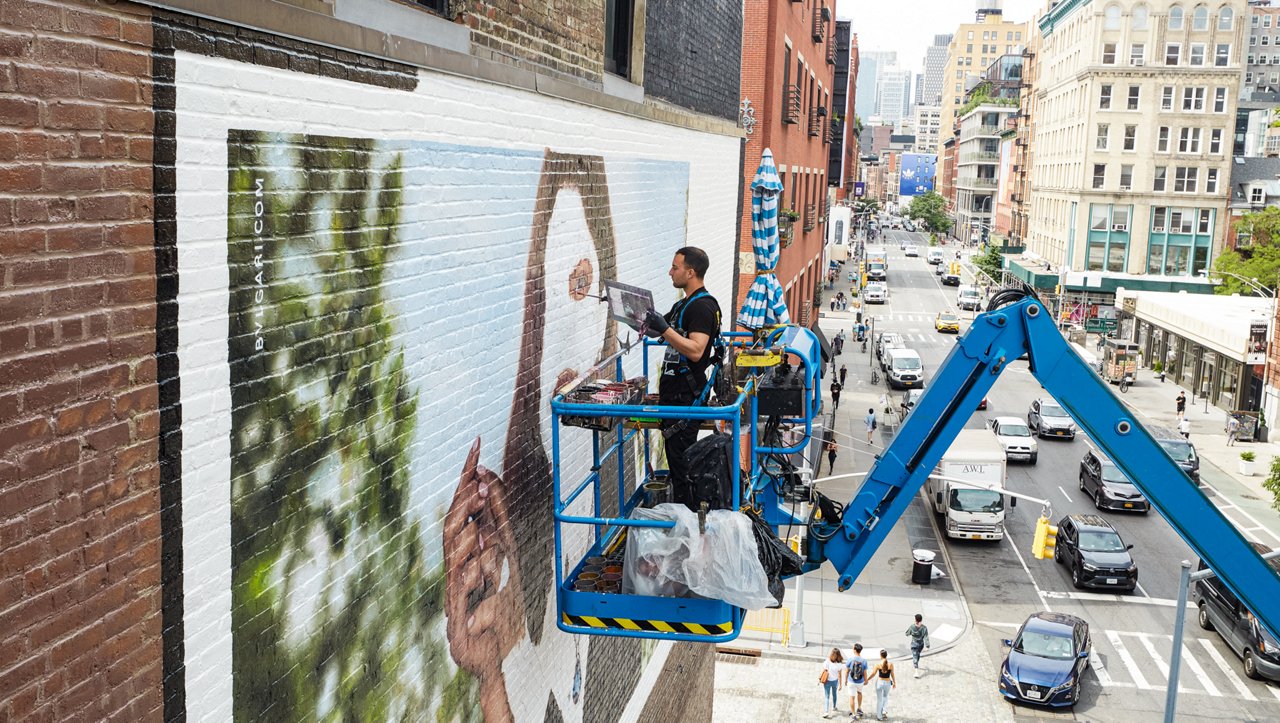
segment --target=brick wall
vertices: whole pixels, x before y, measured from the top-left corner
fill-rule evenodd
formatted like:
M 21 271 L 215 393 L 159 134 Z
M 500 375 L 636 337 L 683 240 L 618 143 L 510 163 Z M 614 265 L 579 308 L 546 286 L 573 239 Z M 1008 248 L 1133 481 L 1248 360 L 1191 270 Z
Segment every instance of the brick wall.
M 151 26 L 146 12 L 121 4 L 3 0 L 0 4 L 0 668 L 0 720 L 142 720 L 158 718 L 161 704 L 160 513 L 152 224 L 152 89 L 149 81 Z
M 647 94 L 696 111 L 736 121 L 738 116 L 740 66 L 743 43 L 743 10 L 741 0 L 647 0 L 646 23 L 644 85 Z
M 504 62 L 516 63 L 545 72 L 600 82 L 604 72 L 604 3 L 600 0 L 563 0 L 559 2 L 528 2 L 524 0 L 470 0 L 462 17 L 467 26 L 472 29 L 472 41 L 477 47 L 476 55 Z

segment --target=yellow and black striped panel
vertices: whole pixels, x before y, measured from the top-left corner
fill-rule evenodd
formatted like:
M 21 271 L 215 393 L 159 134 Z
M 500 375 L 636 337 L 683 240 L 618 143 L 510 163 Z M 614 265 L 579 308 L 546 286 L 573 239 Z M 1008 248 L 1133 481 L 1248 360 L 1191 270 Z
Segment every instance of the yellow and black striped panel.
M 669 633 L 681 633 L 695 635 L 716 636 L 733 632 L 733 621 L 717 624 L 703 624 L 688 622 L 679 622 L 584 616 L 574 616 L 562 612 L 563 621 L 567 624 L 583 627 L 602 628 L 611 628 L 635 631 Z

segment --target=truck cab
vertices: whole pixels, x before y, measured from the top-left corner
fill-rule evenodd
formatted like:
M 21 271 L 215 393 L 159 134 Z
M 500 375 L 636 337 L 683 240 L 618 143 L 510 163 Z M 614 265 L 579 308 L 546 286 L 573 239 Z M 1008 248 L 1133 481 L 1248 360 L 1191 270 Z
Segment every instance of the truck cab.
M 979 311 L 982 303 L 982 298 L 981 294 L 975 286 L 960 286 L 957 295 L 956 302 L 958 309 Z
M 949 538 L 970 540 L 999 540 L 1003 538 L 1006 509 L 1004 486 L 1006 479 L 1005 453 L 990 431 L 982 429 L 964 429 L 957 436 L 925 483 L 926 494 L 933 510 L 944 518 L 943 529 Z M 1015 498 L 1010 498 L 1009 506 L 1013 506 Z

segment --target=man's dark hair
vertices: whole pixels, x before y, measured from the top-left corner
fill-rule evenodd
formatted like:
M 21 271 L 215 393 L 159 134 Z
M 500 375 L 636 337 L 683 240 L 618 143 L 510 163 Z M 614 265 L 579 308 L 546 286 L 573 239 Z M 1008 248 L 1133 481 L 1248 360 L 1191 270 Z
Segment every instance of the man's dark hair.
M 687 246 L 677 250 L 675 253 L 683 257 L 685 265 L 695 272 L 697 278 L 703 279 L 709 267 L 709 258 L 705 251 L 697 247 Z
M 915 614 L 914 618 L 916 623 L 918 623 L 922 622 L 922 615 L 920 614 Z

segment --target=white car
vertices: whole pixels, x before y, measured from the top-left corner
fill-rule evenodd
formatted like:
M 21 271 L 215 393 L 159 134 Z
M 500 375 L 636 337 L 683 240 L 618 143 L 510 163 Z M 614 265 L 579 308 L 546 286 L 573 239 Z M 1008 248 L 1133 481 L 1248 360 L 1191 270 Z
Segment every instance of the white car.
M 988 425 L 995 434 L 998 441 L 1004 449 L 1008 460 L 1024 460 L 1033 465 L 1036 464 L 1038 456 L 1038 443 L 1024 420 L 1018 417 L 1006 416 L 999 416 L 988 421 Z
M 880 304 L 888 303 L 889 293 L 887 285 L 880 283 L 869 283 L 865 288 L 863 296 L 865 302 L 869 304 L 875 303 Z
M 941 265 L 944 260 L 944 255 L 942 249 L 930 249 L 927 253 L 927 262 L 932 265 Z
M 910 257 L 919 257 L 919 250 L 917 246 L 912 244 L 907 244 L 909 245 L 904 246 L 904 252 L 905 256 Z

